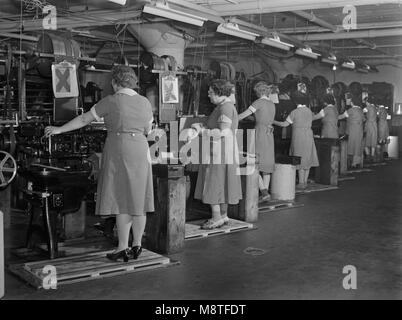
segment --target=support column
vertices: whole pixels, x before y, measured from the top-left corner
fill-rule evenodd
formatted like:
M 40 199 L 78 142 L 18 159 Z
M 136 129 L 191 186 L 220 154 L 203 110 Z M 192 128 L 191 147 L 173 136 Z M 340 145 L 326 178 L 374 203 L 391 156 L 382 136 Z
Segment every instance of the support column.
M 0 299 L 4 296 L 5 290 L 5 283 L 4 264 L 4 224 L 3 213 L 0 209 Z
M 145 232 L 145 247 L 149 250 L 161 253 L 173 253 L 180 252 L 184 248 L 185 232 L 186 188 L 186 178 L 183 176 L 177 179 L 156 177 L 155 204 L 155 212 L 147 214 L 147 222 Z
M 347 151 L 347 147 L 348 141 L 346 140 L 340 140 L 340 175 L 344 175 L 346 174 L 348 169 L 347 166 L 348 156 Z
M 242 175 L 241 178 L 242 196 L 242 200 L 240 200 L 238 205 L 230 205 L 228 209 L 228 216 L 231 218 L 247 222 L 256 222 L 258 219 L 258 197 L 259 193 L 258 180 L 259 173 L 256 165 L 256 170 L 252 173 L 248 175 Z
M 2 189 L 0 189 L 0 211 L 2 211 L 4 215 L 3 220 L 4 218 L 4 228 L 6 229 L 10 228 L 11 224 L 11 188 L 12 187 L 8 186 L 6 188 Z
M 321 138 L 319 139 L 315 139 L 315 143 L 317 148 L 317 153 L 319 161 L 319 167 L 315 167 L 315 182 L 321 184 L 338 186 L 339 156 L 338 139 Z

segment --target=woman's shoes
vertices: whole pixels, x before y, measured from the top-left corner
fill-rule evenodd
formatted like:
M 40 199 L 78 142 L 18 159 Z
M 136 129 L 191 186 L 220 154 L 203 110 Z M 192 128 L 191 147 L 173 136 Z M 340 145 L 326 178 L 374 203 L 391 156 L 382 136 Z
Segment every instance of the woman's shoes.
M 215 221 L 213 220 L 207 220 L 202 226 L 201 224 L 201 229 L 208 230 L 210 230 L 222 227 L 225 223 L 225 219 L 223 218 Z
M 129 258 L 129 255 L 130 249 L 129 248 L 116 252 L 112 253 L 108 253 L 106 256 L 109 260 L 116 261 L 119 259 L 123 259 L 124 262 L 128 262 Z
M 134 259 L 138 259 L 139 256 L 142 252 L 142 247 L 140 246 L 135 246 L 129 249 L 129 256 L 130 258 L 136 260 Z

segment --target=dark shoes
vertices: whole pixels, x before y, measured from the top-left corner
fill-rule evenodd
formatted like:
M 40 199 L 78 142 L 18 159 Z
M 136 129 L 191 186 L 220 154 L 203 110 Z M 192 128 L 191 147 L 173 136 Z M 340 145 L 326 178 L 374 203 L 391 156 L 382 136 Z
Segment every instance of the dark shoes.
M 142 247 L 140 246 L 133 246 L 135 247 L 125 249 L 114 253 L 108 253 L 106 256 L 109 260 L 116 261 L 122 258 L 124 262 L 128 262 L 129 259 L 134 259 L 134 260 L 138 259 L 138 258 L 142 252 Z
M 142 247 L 140 246 L 135 246 L 129 249 L 129 257 L 134 260 L 138 258 L 142 252 Z
M 116 261 L 120 259 L 123 259 L 124 262 L 128 262 L 130 253 L 130 249 L 128 248 L 117 252 L 112 253 L 108 253 L 106 256 L 109 260 Z

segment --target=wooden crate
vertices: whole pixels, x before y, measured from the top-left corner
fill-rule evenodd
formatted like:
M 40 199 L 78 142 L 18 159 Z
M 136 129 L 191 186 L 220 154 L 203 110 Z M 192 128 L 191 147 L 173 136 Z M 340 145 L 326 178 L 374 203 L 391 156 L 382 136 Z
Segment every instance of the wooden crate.
M 235 232 L 254 229 L 254 225 L 246 222 L 233 219 L 229 219 L 229 223 L 219 228 L 214 229 L 210 230 L 204 230 L 199 227 L 205 222 L 205 218 L 201 220 L 192 221 L 186 223 L 185 228 L 185 238 L 186 240 L 190 239 L 203 238 L 211 236 L 226 234 L 233 232 Z
M 14 274 L 18 276 L 36 288 L 43 288 L 43 283 L 46 276 L 43 272 L 44 266 L 55 266 L 57 275 L 57 286 L 73 283 L 98 279 L 120 275 L 135 272 L 158 268 L 178 264 L 178 262 L 172 262 L 169 258 L 147 250 L 143 249 L 143 252 L 137 260 L 129 260 L 128 262 L 118 261 L 111 261 L 106 258 L 106 254 L 113 251 L 104 251 L 96 252 L 70 257 L 19 264 L 10 265 L 9 270 Z

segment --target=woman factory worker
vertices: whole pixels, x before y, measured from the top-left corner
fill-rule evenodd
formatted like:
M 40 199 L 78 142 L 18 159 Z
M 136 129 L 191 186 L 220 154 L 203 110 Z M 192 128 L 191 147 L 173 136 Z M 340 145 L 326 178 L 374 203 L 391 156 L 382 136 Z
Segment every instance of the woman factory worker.
M 307 186 L 307 182 L 309 174 L 310 168 L 313 167 L 319 166 L 318 158 L 311 127 L 313 118 L 313 114 L 307 106 L 309 102 L 308 96 L 305 93 L 297 92 L 291 97 L 297 106 L 283 122 L 278 121 L 274 121 L 274 124 L 282 127 L 286 127 L 292 124 L 292 136 L 290 150 L 290 155 L 301 157 L 301 163 L 297 166 L 299 179 L 298 189 L 305 189 Z
M 323 97 L 324 108 L 318 113 L 314 115 L 313 120 L 322 119 L 322 125 L 321 138 L 329 138 L 338 139 L 339 135 L 338 134 L 338 111 L 335 105 L 335 100 L 333 95 L 327 93 Z
M 146 98 L 136 93 L 132 88 L 137 87 L 137 78 L 133 70 L 127 66 L 115 66 L 111 73 L 112 79 L 111 83 L 115 93 L 104 98 L 92 107 L 90 111 L 79 116 L 60 127 L 49 126 L 45 128 L 45 135 L 48 136 L 67 132 L 81 128 L 96 120 L 103 118 L 108 132 L 103 154 L 97 189 L 96 214 L 103 216 L 116 216 L 116 220 L 119 243 L 115 251 L 106 256 L 111 260 L 122 259 L 127 262 L 129 258 L 137 259 L 141 252 L 141 242 L 146 222 L 146 212 L 154 212 L 154 203 L 152 173 L 152 169 L 147 140 L 145 136 L 150 131 L 153 117 L 151 104 Z M 129 249 L 128 242 L 131 227 L 133 231 L 133 247 Z
M 273 85 L 269 86 L 266 82 L 260 81 L 254 86 L 254 90 L 258 98 L 248 109 L 239 115 L 239 121 L 255 113 L 255 120 L 256 137 L 255 148 L 259 166 L 260 173 L 259 180 L 259 188 L 262 196 L 260 200 L 264 201 L 270 199 L 270 196 L 268 192 L 271 174 L 274 170 L 275 164 L 274 141 L 272 125 L 275 117 L 275 104 L 267 97 L 272 93 Z
M 210 137 L 212 132 L 219 135 L 218 142 L 222 144 L 221 152 L 226 154 L 222 155 L 220 163 L 214 163 L 211 159 L 211 164 L 200 164 L 194 197 L 211 206 L 212 218 L 206 221 L 201 227 L 203 229 L 211 229 L 218 228 L 229 222 L 227 215 L 228 204 L 237 204 L 242 197 L 241 182 L 238 161 L 238 150 L 235 132 L 238 127 L 238 113 L 230 97 L 233 91 L 234 85 L 228 81 L 224 80 L 213 80 L 209 88 L 208 93 L 210 100 L 215 106 L 214 110 L 208 118 L 205 126 L 198 124 L 193 124 L 194 136 L 201 134 L 205 137 Z M 233 160 L 231 164 L 223 159 L 227 157 L 227 152 L 230 152 Z M 232 146 L 226 145 L 226 141 L 232 141 Z M 225 146 L 221 143 L 225 139 Z M 226 137 L 231 137 L 231 139 L 226 139 Z
M 372 159 L 375 155 L 375 149 L 378 141 L 377 120 L 377 110 L 375 106 L 367 100 L 366 107 L 362 110 L 366 115 L 366 120 L 364 128 L 365 136 L 365 144 L 364 142 L 366 156 Z
M 389 129 L 387 119 L 387 113 L 386 108 L 382 105 L 379 106 L 378 117 L 378 142 L 382 147 L 382 148 L 381 152 L 386 152 L 386 145 L 388 144 L 389 134 Z
M 348 135 L 348 144 L 347 146 L 348 154 L 352 159 L 351 167 L 356 168 L 361 162 L 362 153 L 363 133 L 363 128 L 364 116 L 363 111 L 359 105 L 362 101 L 357 97 L 352 97 L 351 102 L 352 107 L 347 110 L 341 115 L 337 118 L 340 120 L 346 118 L 347 118 L 346 134 Z

